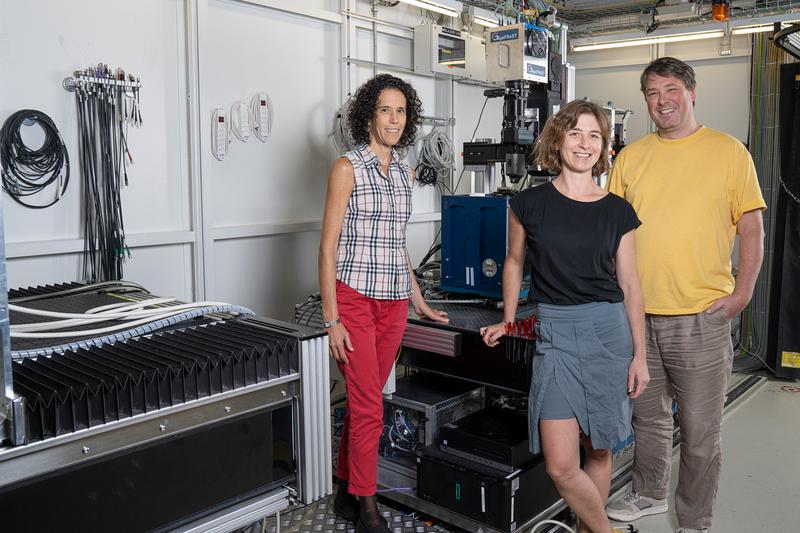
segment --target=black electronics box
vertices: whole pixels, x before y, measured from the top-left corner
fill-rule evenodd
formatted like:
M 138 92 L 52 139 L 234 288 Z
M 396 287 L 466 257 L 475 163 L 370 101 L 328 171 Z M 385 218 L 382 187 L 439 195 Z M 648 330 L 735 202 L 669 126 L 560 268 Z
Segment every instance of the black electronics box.
M 489 407 L 442 426 L 439 432 L 439 442 L 441 451 L 508 473 L 523 467 L 535 459 L 529 450 L 529 442 L 527 414 L 507 409 Z
M 433 444 L 417 456 L 417 496 L 445 508 L 495 529 L 508 532 L 513 531 L 558 502 L 560 496 L 546 472 L 543 458 L 540 454 L 524 468 L 508 474 L 440 451 Z

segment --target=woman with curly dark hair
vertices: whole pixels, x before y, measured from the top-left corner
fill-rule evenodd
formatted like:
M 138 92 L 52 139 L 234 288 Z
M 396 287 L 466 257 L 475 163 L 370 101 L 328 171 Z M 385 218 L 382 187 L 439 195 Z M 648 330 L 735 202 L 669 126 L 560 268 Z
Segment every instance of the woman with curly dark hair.
M 506 332 L 507 323 L 514 322 L 527 247 L 530 251 L 531 283 L 529 298 L 536 306 L 538 337 L 534 349 L 528 408 L 531 452 L 543 453 L 547 471 L 563 498 L 580 519 L 578 533 L 613 533 L 604 509 L 609 494 L 613 445 L 630 434 L 631 400 L 639 396 L 650 380 L 645 357 L 644 309 L 635 260 L 634 232 L 640 223 L 631 204 L 599 187 L 592 178 L 607 171 L 610 124 L 602 108 L 588 101 L 572 101 L 547 121 L 535 145 L 536 163 L 558 175 L 551 182 L 525 190 L 511 199 L 508 219 L 509 243 L 503 276 L 504 322 L 480 328 L 485 344 L 495 347 Z M 586 462 L 581 470 L 579 450 L 582 433 Z
M 381 74 L 367 81 L 357 90 L 347 118 L 357 146 L 335 162 L 329 176 L 327 197 L 320 241 L 319 274 L 324 326 L 328 334 L 330 350 L 344 376 L 348 402 L 342 433 L 337 472 L 339 485 L 333 509 L 337 515 L 357 523 L 357 532 L 390 532 L 388 525 L 378 511 L 376 497 L 378 442 L 383 429 L 382 389 L 392 368 L 406 324 L 409 302 L 420 317 L 447 322 L 447 314 L 430 308 L 424 300 L 416 281 L 406 247 L 406 225 L 411 212 L 411 194 L 415 176 L 410 165 L 398 155 L 397 148 L 412 145 L 422 108 L 420 100 L 409 83 L 388 74 Z

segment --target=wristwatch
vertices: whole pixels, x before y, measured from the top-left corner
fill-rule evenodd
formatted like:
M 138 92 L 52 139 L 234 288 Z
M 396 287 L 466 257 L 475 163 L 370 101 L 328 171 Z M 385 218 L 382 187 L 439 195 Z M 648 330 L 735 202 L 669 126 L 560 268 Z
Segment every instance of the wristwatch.
M 325 329 L 330 328 L 341 323 L 341 319 L 337 318 L 330 321 L 323 321 L 323 325 Z

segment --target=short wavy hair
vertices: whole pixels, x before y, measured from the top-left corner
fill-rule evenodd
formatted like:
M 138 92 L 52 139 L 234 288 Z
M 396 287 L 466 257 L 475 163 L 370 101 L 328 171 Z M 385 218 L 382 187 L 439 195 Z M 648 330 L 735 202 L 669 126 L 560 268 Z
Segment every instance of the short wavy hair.
M 398 89 L 406 98 L 406 124 L 396 148 L 408 147 L 414 143 L 418 125 L 423 111 L 422 104 L 415 90 L 410 83 L 389 74 L 380 74 L 364 82 L 357 90 L 353 98 L 348 112 L 347 121 L 352 137 L 356 144 L 368 144 L 370 140 L 370 122 L 374 117 L 380 93 L 386 89 Z
M 662 57 L 653 61 L 645 68 L 640 77 L 640 86 L 642 93 L 646 93 L 646 86 L 648 75 L 657 75 L 663 77 L 673 77 L 682 81 L 687 90 L 691 91 L 695 89 L 696 85 L 695 73 L 692 67 L 686 63 L 674 57 Z
M 607 172 L 610 166 L 608 156 L 611 134 L 609 119 L 602 107 L 592 102 L 584 100 L 575 100 L 563 106 L 559 112 L 547 121 L 541 133 L 536 140 L 534 150 L 534 162 L 544 168 L 555 173 L 560 173 L 562 169 L 562 163 L 559 150 L 567 132 L 576 125 L 579 117 L 584 114 L 591 114 L 596 118 L 600 126 L 602 145 L 599 158 L 592 169 L 593 176 L 599 176 Z

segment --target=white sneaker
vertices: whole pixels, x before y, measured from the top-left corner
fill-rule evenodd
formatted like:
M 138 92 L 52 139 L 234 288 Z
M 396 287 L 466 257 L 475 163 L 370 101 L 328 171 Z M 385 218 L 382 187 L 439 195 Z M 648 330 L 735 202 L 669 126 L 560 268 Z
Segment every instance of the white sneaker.
M 632 491 L 621 498 L 609 503 L 606 507 L 606 512 L 608 517 L 616 521 L 627 522 L 633 521 L 647 515 L 658 514 L 667 512 L 668 508 L 668 504 L 666 499 L 655 499 L 639 495 L 636 491 Z

